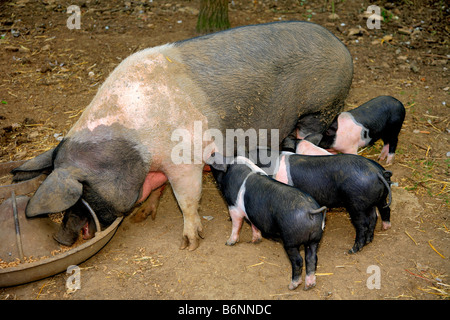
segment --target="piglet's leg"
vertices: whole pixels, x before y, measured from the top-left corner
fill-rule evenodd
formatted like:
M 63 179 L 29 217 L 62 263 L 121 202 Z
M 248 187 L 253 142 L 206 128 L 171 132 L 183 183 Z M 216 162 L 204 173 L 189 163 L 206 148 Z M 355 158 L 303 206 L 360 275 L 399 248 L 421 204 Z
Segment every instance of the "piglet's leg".
M 398 136 L 400 132 L 401 127 L 395 126 L 389 128 L 384 134 L 385 135 L 380 138 L 383 140 L 384 144 L 381 154 L 379 158 L 380 159 L 384 160 L 384 158 L 388 158 L 386 160 L 386 164 L 392 164 L 394 160 L 394 158 L 398 143 Z
M 262 235 L 260 231 L 256 226 L 252 224 L 252 243 L 254 243 L 256 244 L 261 242 L 262 240 Z
M 361 250 L 365 244 L 365 240 L 367 231 L 367 227 L 365 219 L 365 212 L 357 211 L 351 211 L 353 210 L 349 211 L 352 223 L 354 225 L 356 232 L 355 240 L 354 245 L 349 251 L 350 255 L 357 252 Z
M 305 255 L 306 267 L 305 286 L 304 290 L 308 290 L 312 288 L 316 285 L 316 278 L 315 274 L 317 263 L 317 251 L 318 243 L 313 243 L 306 246 L 305 247 Z
M 373 241 L 375 226 L 376 228 L 377 216 L 376 207 L 371 207 L 373 208 L 368 209 L 367 214 L 367 225 L 366 240 L 366 244 L 367 244 Z
M 390 215 L 390 209 L 387 205 L 387 203 L 385 199 L 381 202 L 381 204 L 377 206 L 382 220 L 382 230 L 386 230 L 390 228 L 391 228 Z
M 385 144 L 383 147 L 379 157 L 378 160 L 383 160 L 388 156 L 389 150 L 389 144 Z
M 236 244 L 239 240 L 239 236 L 245 214 L 243 211 L 236 207 L 229 207 L 229 210 L 230 216 L 232 220 L 232 231 L 230 236 L 226 243 L 226 245 L 232 246 L 232 245 Z
M 292 290 L 296 289 L 302 282 L 301 275 L 303 265 L 303 261 L 299 252 L 299 248 L 291 247 L 285 247 L 285 250 L 288 256 L 292 266 L 292 278 L 291 282 L 288 287 L 291 291 Z
M 393 164 L 395 154 L 393 154 L 389 153 L 387 157 L 386 162 L 387 165 L 392 164 Z

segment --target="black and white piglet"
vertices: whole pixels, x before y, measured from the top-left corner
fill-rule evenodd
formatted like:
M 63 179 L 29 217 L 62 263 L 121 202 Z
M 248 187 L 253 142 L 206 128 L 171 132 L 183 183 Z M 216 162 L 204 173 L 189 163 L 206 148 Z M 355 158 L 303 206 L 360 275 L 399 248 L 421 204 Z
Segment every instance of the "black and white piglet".
M 303 261 L 299 252 L 300 246 L 304 244 L 306 265 L 305 290 L 314 287 L 316 282 L 315 272 L 317 263 L 317 249 L 322 236 L 325 221 L 326 207 L 320 207 L 313 198 L 297 189 L 274 180 L 248 159 L 244 157 L 228 158 L 224 157 L 216 152 L 207 162 L 210 166 L 213 174 L 227 203 L 232 221 L 232 233 L 226 244 L 233 245 L 239 241 L 239 233 L 245 217 L 252 223 L 253 242 L 259 241 L 261 236 L 281 238 L 283 245 L 292 265 L 292 280 L 288 288 L 292 290 L 302 283 L 301 276 Z
M 390 96 L 379 96 L 350 111 L 340 113 L 325 132 L 319 146 L 326 149 L 331 149 L 338 152 L 356 154 L 359 147 L 363 147 L 374 143 L 380 139 L 384 141 L 384 146 L 381 152 L 379 159 L 384 160 L 387 156 L 386 163 L 390 165 L 393 161 L 398 142 L 398 138 L 405 116 L 405 109 L 402 103 L 398 100 Z
M 378 208 L 382 221 L 383 231 L 391 227 L 389 206 L 391 201 L 390 178 L 392 174 L 376 162 L 358 155 L 347 154 L 329 155 L 301 155 L 283 151 L 275 161 L 278 163 L 274 166 L 260 166 L 265 171 L 272 175 L 276 180 L 295 187 L 312 196 L 319 205 L 330 208 L 345 207 L 350 215 L 352 223 L 357 231 L 354 245 L 348 253 L 356 253 L 373 240 L 374 230 L 377 219 L 376 208 Z M 250 153 L 250 158 L 259 165 L 261 150 Z M 267 171 L 270 168 L 276 167 L 272 172 Z M 385 201 L 389 197 L 389 202 Z

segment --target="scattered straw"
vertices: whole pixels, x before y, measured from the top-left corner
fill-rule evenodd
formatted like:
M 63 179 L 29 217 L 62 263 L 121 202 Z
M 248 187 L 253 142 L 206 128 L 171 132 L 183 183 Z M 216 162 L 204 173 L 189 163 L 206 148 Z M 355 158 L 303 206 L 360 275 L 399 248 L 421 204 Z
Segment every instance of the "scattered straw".
M 261 256 L 259 259 L 262 261 L 260 262 L 246 267 L 249 268 L 250 268 L 265 264 L 273 265 L 274 266 L 279 267 L 281 266 L 274 263 L 269 262 L 265 260 L 265 257 Z
M 425 157 L 427 158 L 429 154 L 430 149 L 431 151 L 431 146 L 428 146 L 427 148 Z
M 448 291 L 448 290 L 430 286 L 429 285 L 426 289 L 420 288 L 418 288 L 418 289 L 427 293 L 440 296 L 443 298 L 448 299 L 450 298 L 450 294 Z
M 434 280 L 430 279 L 427 278 L 414 273 L 407 269 L 405 269 L 405 271 L 414 276 L 425 280 L 430 282 L 434 282 Z
M 444 184 L 444 185 L 440 192 L 436 193 L 435 196 L 442 194 L 446 188 L 447 184 Z
M 437 251 L 435 247 L 431 244 L 431 240 L 429 240 L 428 243 L 431 248 L 442 258 L 445 259 L 446 257 L 441 254 L 441 253 Z
M 417 245 L 419 245 L 417 243 L 411 235 L 405 230 L 405 234 Z
M 52 279 L 50 279 L 50 280 L 43 284 L 39 291 L 39 292 L 36 297 L 35 299 L 38 300 L 42 292 L 42 291 L 44 288 L 45 287 L 54 283 L 55 281 Z
M 144 256 L 137 258 L 136 258 L 132 260 L 136 263 L 143 262 L 150 262 L 151 266 L 154 267 L 162 266 L 163 264 L 158 259 L 151 256 Z
M 296 295 L 301 293 L 299 292 L 288 292 L 288 293 L 272 294 L 269 295 L 270 297 L 281 296 Z
M 251 268 L 256 266 L 264 264 L 264 262 L 259 262 L 259 263 L 248 266 L 247 267 L 247 268 Z

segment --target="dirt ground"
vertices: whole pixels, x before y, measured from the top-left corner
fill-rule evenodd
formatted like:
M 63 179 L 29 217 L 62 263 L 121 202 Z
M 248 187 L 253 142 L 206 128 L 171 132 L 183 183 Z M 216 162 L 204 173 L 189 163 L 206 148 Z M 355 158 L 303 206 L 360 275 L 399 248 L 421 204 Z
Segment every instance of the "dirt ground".
M 449 146 L 449 33 L 450 20 L 448 3 L 441 1 L 397 1 L 393 3 L 377 2 L 382 8 L 381 29 L 368 29 L 362 15 L 370 2 L 353 0 L 335 1 L 334 10 L 338 17 L 331 17 L 333 1 L 233 0 L 228 7 L 231 26 L 237 26 L 283 20 L 309 20 L 325 26 L 348 46 L 354 61 L 354 77 L 346 108 L 353 108 L 379 95 L 392 95 L 403 102 L 407 111 L 394 164 L 387 167 L 393 174 L 392 228 L 383 232 L 378 221 L 374 241 L 357 254 L 347 254 L 352 245 L 355 233 L 345 210 L 332 210 L 327 216 L 326 226 L 318 253 L 317 286 L 309 291 L 289 291 L 290 263 L 280 243 L 265 239 L 257 245 L 251 243 L 251 228 L 244 224 L 240 243 L 232 247 L 224 245 L 231 229 L 227 208 L 210 175 L 205 173 L 200 212 L 205 233 L 199 248 L 192 252 L 179 249 L 184 220 L 169 187 L 163 195 L 156 219 L 137 223 L 125 219 L 111 241 L 98 254 L 81 264 L 81 289 L 73 292 L 66 289 L 67 274 L 62 273 L 46 279 L 15 287 L 0 289 L 0 299 L 200 299 L 259 299 L 263 300 L 354 299 L 372 300 L 393 299 L 448 299 L 450 295 Z M 0 162 L 31 158 L 56 145 L 78 118 L 108 74 L 127 56 L 141 49 L 196 36 L 195 30 L 199 1 L 39 0 L 1 1 L 0 8 Z M 81 29 L 68 29 L 66 22 L 70 15 L 66 11 L 69 4 L 81 7 Z M 370 289 L 372 271 L 371 266 L 380 267 L 380 289 Z M 377 144 L 362 151 L 363 156 L 376 159 L 382 147 Z

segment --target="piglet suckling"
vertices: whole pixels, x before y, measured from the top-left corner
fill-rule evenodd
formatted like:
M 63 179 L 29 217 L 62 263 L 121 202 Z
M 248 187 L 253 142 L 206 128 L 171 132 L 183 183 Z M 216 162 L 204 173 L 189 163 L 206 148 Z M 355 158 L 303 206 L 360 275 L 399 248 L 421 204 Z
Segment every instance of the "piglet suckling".
M 268 166 L 261 166 L 262 170 L 271 175 L 276 180 L 297 188 L 313 197 L 319 205 L 330 208 L 345 207 L 349 214 L 356 231 L 356 238 L 353 246 L 348 253 L 356 253 L 373 240 L 377 217 L 376 208 L 379 212 L 382 220 L 382 229 L 385 230 L 391 227 L 389 206 L 391 202 L 390 178 L 392 173 L 384 169 L 381 165 L 374 161 L 358 155 L 348 154 L 326 155 L 301 155 L 283 151 L 277 158 L 272 155 L 270 159 L 275 159 L 276 165 Z M 249 157 L 259 165 L 259 156 L 260 150 L 254 150 Z M 276 168 L 269 172 L 268 168 Z
M 338 152 L 356 154 L 359 148 L 372 144 L 382 138 L 384 145 L 378 160 L 386 160 L 386 164 L 392 164 L 397 146 L 398 142 L 398 138 L 405 116 L 405 109 L 402 103 L 398 100 L 390 96 L 379 96 L 350 111 L 340 113 L 325 132 L 319 146 L 326 149 L 331 149 Z
M 248 219 L 252 224 L 253 242 L 259 241 L 261 236 L 281 238 L 285 250 L 291 262 L 292 268 L 292 280 L 288 288 L 294 290 L 302 281 L 301 276 L 303 261 L 299 252 L 300 246 L 304 244 L 306 265 L 305 290 L 315 287 L 316 281 L 315 273 L 317 262 L 317 249 L 322 236 L 325 220 L 326 207 L 320 207 L 312 197 L 295 188 L 274 180 L 247 158 L 241 157 L 225 157 L 216 153 L 210 158 L 209 163 L 213 174 L 227 203 L 232 221 L 232 233 L 226 244 L 233 245 L 239 241 L 239 234 L 244 218 Z

